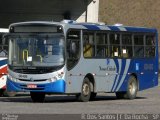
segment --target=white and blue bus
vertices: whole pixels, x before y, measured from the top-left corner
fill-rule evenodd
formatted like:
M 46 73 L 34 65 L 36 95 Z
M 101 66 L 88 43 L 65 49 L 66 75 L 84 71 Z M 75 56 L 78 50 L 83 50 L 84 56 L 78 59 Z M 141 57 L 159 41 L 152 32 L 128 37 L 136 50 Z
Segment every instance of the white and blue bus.
M 0 96 L 3 96 L 6 92 L 6 88 L 7 74 L 7 62 L 8 48 L 8 43 L 9 42 L 5 41 L 4 42 L 3 35 L 9 32 L 9 30 L 5 28 L 0 28 Z
M 138 91 L 144 90 L 158 85 L 158 35 L 156 29 L 138 27 L 116 26 L 112 26 L 88 23 L 64 22 L 49 22 L 33 21 L 31 22 L 24 22 L 11 24 L 9 28 L 9 34 L 5 36 L 5 39 L 9 40 L 9 51 L 8 70 L 7 91 L 24 92 L 30 92 L 31 97 L 34 102 L 44 102 L 46 94 L 74 94 L 81 101 L 88 101 L 96 97 L 96 94 L 100 92 L 116 93 L 117 98 L 123 98 L 132 99 L 136 98 L 137 92 Z

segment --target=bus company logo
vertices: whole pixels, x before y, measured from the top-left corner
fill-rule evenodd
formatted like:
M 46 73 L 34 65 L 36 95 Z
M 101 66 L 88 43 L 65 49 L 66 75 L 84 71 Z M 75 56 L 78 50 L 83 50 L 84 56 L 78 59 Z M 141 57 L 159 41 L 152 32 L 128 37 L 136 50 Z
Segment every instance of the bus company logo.
M 116 71 L 116 67 L 114 66 L 109 66 L 105 67 L 99 66 L 100 71 Z
M 34 80 L 31 76 L 30 81 L 34 82 Z
M 106 62 L 108 66 L 110 63 L 110 59 L 107 59 Z

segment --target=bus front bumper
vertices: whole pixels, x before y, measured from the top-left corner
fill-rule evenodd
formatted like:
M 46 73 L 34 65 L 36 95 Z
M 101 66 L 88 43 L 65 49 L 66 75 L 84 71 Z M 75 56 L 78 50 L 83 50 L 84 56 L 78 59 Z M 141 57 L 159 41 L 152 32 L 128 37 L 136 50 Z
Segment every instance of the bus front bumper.
M 28 89 L 27 84 L 17 83 L 12 81 L 8 79 L 7 82 L 7 91 L 22 92 L 39 92 L 54 93 L 65 93 L 65 81 L 62 79 L 58 80 L 55 82 L 48 83 L 44 84 L 33 84 L 36 85 L 36 88 L 29 88 Z

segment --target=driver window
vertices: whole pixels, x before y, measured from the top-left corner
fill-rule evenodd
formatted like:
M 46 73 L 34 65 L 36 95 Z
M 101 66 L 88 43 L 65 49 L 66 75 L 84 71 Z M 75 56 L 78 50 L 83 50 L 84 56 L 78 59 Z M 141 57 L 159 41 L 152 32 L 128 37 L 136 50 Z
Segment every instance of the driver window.
M 8 55 L 8 43 L 7 39 L 3 39 L 3 34 L 0 34 L 0 57 L 7 57 Z
M 77 63 L 80 57 L 80 30 L 70 30 L 67 35 L 67 68 L 70 69 L 74 67 Z

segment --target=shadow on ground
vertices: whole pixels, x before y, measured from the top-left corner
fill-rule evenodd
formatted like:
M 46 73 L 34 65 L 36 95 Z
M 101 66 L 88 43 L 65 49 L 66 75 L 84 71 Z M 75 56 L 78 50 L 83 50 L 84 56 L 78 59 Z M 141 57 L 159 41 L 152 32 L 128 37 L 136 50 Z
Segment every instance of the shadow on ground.
M 44 104 L 45 103 L 65 103 L 74 102 L 78 102 L 75 96 L 71 95 L 73 96 L 59 95 L 55 95 L 55 96 L 53 95 L 49 95 L 51 96 L 46 96 Z M 3 102 L 14 102 L 27 103 L 25 102 L 29 103 L 32 103 L 32 101 L 29 94 L 24 94 L 26 95 L 17 95 L 14 97 L 0 97 L 0 101 Z M 101 96 L 98 95 L 95 99 L 90 101 L 90 102 L 103 101 L 110 101 L 115 100 L 119 100 L 121 99 L 117 99 L 116 96 L 103 96 L 99 95 Z M 148 99 L 145 97 L 138 97 L 135 99 Z

